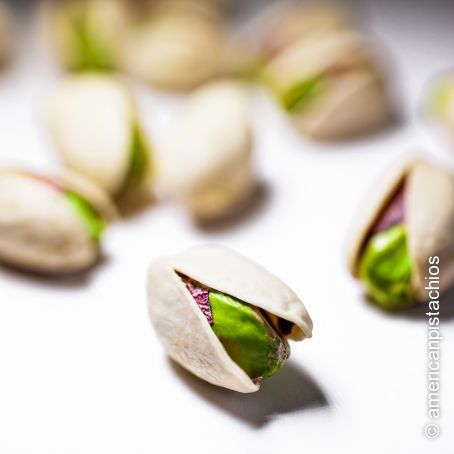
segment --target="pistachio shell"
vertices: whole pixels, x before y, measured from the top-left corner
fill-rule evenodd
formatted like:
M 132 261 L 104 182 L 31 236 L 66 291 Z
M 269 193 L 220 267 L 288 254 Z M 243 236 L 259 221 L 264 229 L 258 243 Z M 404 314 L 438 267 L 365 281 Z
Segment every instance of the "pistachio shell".
M 12 32 L 13 34 L 12 18 L 8 8 L 4 2 L 0 2 L 0 66 L 4 64 L 8 59 L 10 57 L 12 44 Z
M 185 110 L 172 132 L 170 139 L 163 149 L 160 159 L 161 183 L 164 189 L 174 197 L 186 204 L 196 217 L 202 219 L 211 219 L 223 216 L 233 210 L 254 191 L 256 182 L 251 163 L 251 134 L 248 113 L 248 98 L 246 89 L 242 84 L 231 81 L 223 81 L 207 85 L 191 95 Z
M 191 249 L 176 255 L 158 259 L 150 266 L 148 280 L 149 313 L 154 326 L 162 343 L 170 356 L 184 367 L 201 378 L 213 384 L 246 393 L 257 391 L 259 387 L 247 375 L 229 356 L 219 340 L 202 312 L 177 273 L 190 277 L 205 286 L 238 299 L 294 324 L 288 337 L 297 340 L 312 336 L 312 322 L 303 305 L 294 292 L 279 279 L 257 264 L 226 248 L 215 246 L 205 246 Z
M 408 233 L 409 246 L 414 268 L 412 279 L 412 289 L 417 299 L 423 301 L 427 300 L 427 294 L 425 278 L 428 272 L 429 262 L 429 257 L 437 256 L 441 259 L 440 270 L 440 284 L 441 290 L 446 290 L 454 284 L 454 175 L 442 167 L 426 160 L 414 158 L 402 163 L 386 173 L 380 181 L 380 185 L 366 198 L 362 211 L 362 215 L 356 221 L 356 226 L 352 232 L 348 252 L 349 267 L 352 274 L 357 277 L 359 263 L 365 242 L 372 227 L 380 214 L 400 185 L 405 181 L 405 223 Z
M 200 13 L 197 9 L 189 9 L 181 10 L 176 9 L 164 11 L 152 16 L 131 30 L 121 47 L 123 69 L 150 84 L 164 89 L 185 90 L 193 88 L 210 79 L 223 73 L 224 37 L 222 26 L 216 17 Z
M 71 168 L 89 177 L 112 195 L 118 195 L 127 183 L 128 173 L 130 168 L 131 152 L 135 128 L 138 123 L 137 115 L 132 96 L 125 84 L 118 77 L 96 74 L 85 74 L 68 77 L 57 90 L 50 107 L 50 125 L 59 151 L 65 163 Z
M 343 30 L 338 30 L 322 35 L 316 35 L 296 42 L 270 62 L 265 71 L 265 78 L 278 97 L 282 98 L 287 91 L 302 81 L 320 78 L 321 85 L 317 95 L 308 105 L 290 112 L 296 124 L 308 136 L 318 139 L 325 140 L 341 138 L 358 134 L 382 125 L 389 115 L 390 110 L 383 81 L 373 63 L 364 48 L 363 39 L 357 34 Z
M 82 177 L 68 177 L 78 181 L 78 186 L 67 186 L 66 179 L 43 177 L 24 172 L 9 170 L 0 170 L 0 260 L 18 267 L 43 273 L 56 274 L 78 271 L 91 266 L 99 257 L 99 247 L 90 235 L 88 230 L 65 196 L 65 190 L 71 190 L 80 193 L 95 209 L 102 206 L 102 213 L 110 216 L 114 216 L 115 210 L 108 198 L 89 182 L 83 182 Z M 93 200 L 88 196 L 93 193 Z

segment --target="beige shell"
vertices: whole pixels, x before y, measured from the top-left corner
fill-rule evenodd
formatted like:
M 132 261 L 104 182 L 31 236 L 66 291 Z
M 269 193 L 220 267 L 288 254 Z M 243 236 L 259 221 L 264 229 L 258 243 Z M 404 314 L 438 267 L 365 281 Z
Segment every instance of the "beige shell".
M 0 1 L 0 66 L 2 66 L 9 58 L 11 54 L 12 43 L 13 37 L 13 27 L 12 22 L 13 20 L 10 12 L 6 5 L 3 1 Z
M 192 94 L 184 111 L 171 132 L 159 158 L 160 164 L 160 180 L 163 188 L 175 198 L 187 205 L 196 218 L 207 220 L 222 217 L 232 211 L 253 192 L 256 186 L 256 181 L 251 162 L 252 144 L 249 117 L 249 100 L 247 90 L 243 84 L 228 80 L 208 84 Z
M 134 126 L 139 124 L 136 110 L 130 90 L 120 79 L 114 76 L 88 73 L 90 74 L 70 76 L 57 89 L 50 106 L 50 125 L 58 150 L 67 166 L 89 177 L 112 195 L 118 195 L 124 188 L 129 171 L 131 147 Z
M 96 37 L 100 41 L 113 60 L 112 64 L 116 64 L 118 47 L 131 19 L 129 9 L 125 0 L 48 0 L 43 13 L 44 25 L 48 28 L 47 32 L 53 42 L 59 61 L 68 69 L 78 68 L 78 52 L 80 37 L 74 23 L 74 17 L 78 17 L 96 31 Z
M 275 276 L 260 266 L 231 250 L 218 246 L 203 246 L 193 248 L 176 255 L 158 259 L 150 266 L 148 278 L 148 289 L 149 311 L 152 322 L 163 345 L 170 357 L 199 377 L 213 384 L 244 393 L 254 392 L 260 389 L 230 357 L 213 331 L 204 315 L 186 288 L 177 272 L 189 277 L 208 287 L 230 295 L 295 324 L 289 337 L 298 340 L 312 336 L 312 322 L 303 304 L 291 289 Z
M 124 70 L 151 85 L 170 90 L 186 90 L 191 89 L 224 72 L 225 37 L 222 25 L 216 17 L 202 14 L 197 10 L 184 10 L 172 9 L 152 16 L 138 25 L 129 32 L 121 47 L 122 61 L 122 66 Z
M 414 266 L 414 271 L 412 279 L 412 287 L 417 299 L 425 302 L 428 298 L 428 291 L 425 289 L 429 266 L 429 257 L 440 257 L 440 287 L 442 291 L 446 290 L 454 284 L 454 175 L 439 165 L 432 163 L 425 159 L 419 158 L 402 163 L 389 172 L 381 179 L 379 187 L 366 198 L 361 217 L 356 220 L 355 228 L 352 232 L 349 247 L 349 267 L 352 274 L 357 277 L 359 263 L 367 236 L 380 213 L 386 206 L 396 189 L 405 181 L 405 216 L 409 242 L 409 247 Z
M 114 219 L 116 212 L 108 196 L 96 186 L 79 175 L 69 174 L 63 177 L 45 177 L 22 171 L 4 169 L 0 171 L 0 261 L 25 269 L 42 273 L 61 274 L 83 270 L 94 264 L 99 256 L 99 247 L 90 236 L 88 231 L 64 195 L 62 190 L 71 189 L 83 197 L 107 220 Z
M 305 134 L 316 139 L 325 140 L 339 139 L 360 134 L 381 126 L 390 115 L 390 107 L 385 88 L 384 82 L 364 48 L 363 38 L 358 34 L 344 30 L 337 30 L 298 41 L 271 61 L 265 70 L 265 78 L 277 94 L 282 93 L 302 80 L 310 80 L 321 75 L 326 75 L 324 90 L 310 105 L 298 112 L 291 113 L 295 123 Z

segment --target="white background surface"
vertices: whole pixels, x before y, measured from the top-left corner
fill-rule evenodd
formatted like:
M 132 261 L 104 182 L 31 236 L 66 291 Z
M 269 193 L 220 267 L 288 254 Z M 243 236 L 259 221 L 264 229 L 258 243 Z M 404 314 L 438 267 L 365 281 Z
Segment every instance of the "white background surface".
M 454 452 L 454 373 L 453 294 L 442 319 L 442 437 L 437 441 L 426 441 L 422 431 L 426 422 L 426 342 L 427 322 L 421 309 L 391 317 L 364 302 L 360 286 L 349 277 L 345 268 L 345 241 L 359 203 L 373 180 L 396 158 L 409 150 L 422 149 L 443 155 L 441 144 L 418 113 L 422 93 L 431 76 L 454 63 L 454 6 L 440 2 L 374 2 L 368 9 L 373 29 L 389 49 L 401 86 L 405 122 L 377 137 L 339 145 L 317 145 L 301 139 L 263 95 L 256 95 L 256 165 L 267 190 L 250 215 L 210 231 L 195 227 L 179 207 L 165 203 L 113 227 L 105 237 L 106 261 L 84 279 L 56 282 L 34 278 L 0 267 L 0 452 L 4 454 L 144 453 L 161 452 L 216 453 L 337 452 L 420 454 Z M 146 314 L 145 277 L 147 265 L 154 257 L 204 242 L 217 242 L 237 249 L 283 278 L 303 299 L 314 321 L 314 338 L 292 346 L 292 358 L 279 374 L 264 383 L 259 394 L 242 395 L 207 385 L 168 362 L 151 328 Z M 44 169 L 58 168 L 44 119 L 45 101 L 58 75 L 42 54 L 26 29 L 15 65 L 0 76 L 0 160 L 29 163 Z M 164 138 L 172 114 L 181 106 L 172 97 L 141 92 L 142 114 L 157 144 Z

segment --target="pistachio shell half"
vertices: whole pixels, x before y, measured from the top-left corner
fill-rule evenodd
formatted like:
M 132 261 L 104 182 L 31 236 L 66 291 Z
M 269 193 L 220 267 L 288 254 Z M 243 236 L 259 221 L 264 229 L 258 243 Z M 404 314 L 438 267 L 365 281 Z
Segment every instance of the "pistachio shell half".
M 148 293 L 150 317 L 160 339 L 171 358 L 196 375 L 210 383 L 244 393 L 258 391 L 261 379 L 277 371 L 289 354 L 286 339 L 301 340 L 312 335 L 312 322 L 303 304 L 291 289 L 280 280 L 258 265 L 229 249 L 217 246 L 205 246 L 191 249 L 176 255 L 158 259 L 150 266 L 148 278 Z
M 0 260 L 5 263 L 28 270 L 42 273 L 59 274 L 79 271 L 92 266 L 99 257 L 100 239 L 103 231 L 109 221 L 115 218 L 116 212 L 108 196 L 96 186 L 79 175 L 70 174 L 60 177 L 49 177 L 24 171 L 4 169 L 0 171 Z
M 331 140 L 359 134 L 382 125 L 389 116 L 389 107 L 383 81 L 372 60 L 365 50 L 363 40 L 358 34 L 345 30 L 339 29 L 306 38 L 295 42 L 269 62 L 264 71 L 264 79 L 295 123 L 304 133 L 311 137 L 322 140 Z
M 352 274 L 356 277 L 361 274 L 361 267 L 372 241 L 379 241 L 379 247 L 385 248 L 387 239 L 380 240 L 377 236 L 381 232 L 388 232 L 391 227 L 401 224 L 404 228 L 406 249 L 399 252 L 397 248 L 404 244 L 396 237 L 393 249 L 382 249 L 392 266 L 385 272 L 389 275 L 398 273 L 400 266 L 403 277 L 406 269 L 411 269 L 409 284 L 410 297 L 403 300 L 401 304 L 394 305 L 391 300 L 378 302 L 387 307 L 401 307 L 412 301 L 427 301 L 429 291 L 425 289 L 430 266 L 429 259 L 438 256 L 440 261 L 440 292 L 449 289 L 454 283 L 454 174 L 440 165 L 430 162 L 426 159 L 420 158 L 410 160 L 400 164 L 390 171 L 381 179 L 380 184 L 366 199 L 362 212 L 351 235 L 349 250 L 349 267 Z M 402 216 L 392 219 L 383 228 L 379 225 L 399 190 L 403 190 L 403 199 Z M 407 253 L 411 263 L 406 265 Z M 395 261 L 396 257 L 400 257 L 399 262 Z
M 192 94 L 181 117 L 176 123 L 168 141 L 159 156 L 160 180 L 163 189 L 176 199 L 186 205 L 196 218 L 203 220 L 210 220 L 225 216 L 236 209 L 239 205 L 251 195 L 256 187 L 256 180 L 251 163 L 252 145 L 250 125 L 248 111 L 249 104 L 247 90 L 243 84 L 232 81 L 220 81 L 205 86 Z
M 71 168 L 89 177 L 112 195 L 118 196 L 125 191 L 133 192 L 147 188 L 151 174 L 151 157 L 150 148 L 139 121 L 131 93 L 123 82 L 115 76 L 94 74 L 86 74 L 68 77 L 57 90 L 51 103 L 50 112 L 50 126 L 59 151 L 65 163 Z

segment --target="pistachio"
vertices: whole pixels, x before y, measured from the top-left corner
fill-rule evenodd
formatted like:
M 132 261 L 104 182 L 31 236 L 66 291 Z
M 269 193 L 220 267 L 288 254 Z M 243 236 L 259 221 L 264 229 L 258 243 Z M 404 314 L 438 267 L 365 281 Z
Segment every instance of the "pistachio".
M 129 22 L 129 12 L 124 0 L 66 0 L 64 1 L 53 1 L 52 6 L 52 11 L 54 38 L 60 60 L 68 69 L 77 71 L 98 70 L 113 70 L 117 64 L 117 51 L 120 40 Z
M 4 2 L 0 2 L 0 66 L 6 63 L 9 58 L 11 53 L 12 43 L 12 37 L 13 31 L 12 18 L 9 10 Z
M 160 180 L 164 191 L 187 206 L 194 216 L 199 220 L 208 221 L 223 217 L 236 210 L 253 192 L 256 187 L 256 181 L 251 162 L 251 135 L 248 111 L 248 98 L 246 89 L 241 83 L 230 81 L 219 81 L 203 87 L 192 94 L 181 117 L 177 122 L 172 133 L 159 156 Z
M 450 75 L 439 81 L 430 96 L 430 112 L 454 134 L 454 77 Z
M 131 29 L 120 47 L 122 66 L 124 70 L 150 84 L 161 88 L 175 90 L 186 90 L 191 89 L 224 72 L 224 54 L 225 38 L 222 24 L 216 13 L 201 2 L 189 2 L 183 7 L 176 7 L 174 2 L 169 2 L 170 6 L 165 4 Z
M 139 121 L 131 94 L 126 86 L 116 77 L 108 75 L 85 74 L 70 77 L 59 87 L 52 101 L 50 112 L 50 125 L 58 148 L 65 163 L 71 168 L 90 177 L 112 195 L 119 196 L 127 192 L 143 191 L 147 189 L 151 175 L 151 163 L 150 148 Z
M 454 175 L 438 164 L 431 163 L 424 159 L 409 161 L 390 172 L 379 189 L 368 197 L 364 213 L 352 235 L 349 260 L 351 273 L 365 283 L 369 296 L 379 305 L 388 309 L 398 309 L 406 307 L 413 303 L 426 301 L 428 297 L 426 286 L 429 265 L 433 257 L 438 257 L 441 263 L 440 270 L 440 292 L 447 290 L 454 284 L 454 198 Z
M 300 340 L 311 336 L 312 322 L 303 304 L 288 286 L 263 268 L 229 249 L 216 246 L 205 246 L 194 248 L 173 256 L 160 258 L 150 266 L 148 280 L 148 293 L 150 317 L 160 339 L 171 358 L 199 377 L 213 384 L 241 392 L 254 392 L 258 390 L 261 381 L 277 372 L 290 354 L 287 339 Z
M 43 273 L 56 274 L 80 271 L 94 264 L 99 256 L 100 240 L 107 223 L 115 217 L 115 210 L 108 196 L 96 186 L 79 175 L 69 174 L 58 177 L 49 177 L 25 171 L 4 169 L 0 171 L 0 261 L 28 270 Z
M 335 139 L 359 134 L 382 125 L 389 115 L 389 107 L 383 81 L 372 59 L 365 50 L 363 40 L 358 34 L 342 29 L 334 29 L 321 34 L 312 34 L 306 38 L 296 41 L 271 60 L 264 69 L 264 80 L 299 128 L 310 137 L 323 140 Z

